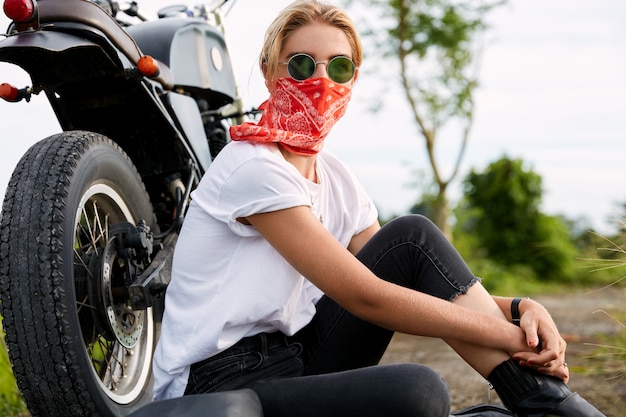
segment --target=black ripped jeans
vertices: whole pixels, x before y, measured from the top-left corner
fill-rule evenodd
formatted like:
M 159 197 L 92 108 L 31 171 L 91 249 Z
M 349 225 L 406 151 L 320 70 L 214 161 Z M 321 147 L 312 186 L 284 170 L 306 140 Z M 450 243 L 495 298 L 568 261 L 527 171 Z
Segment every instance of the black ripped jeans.
M 280 333 L 261 334 L 246 338 L 224 352 L 193 365 L 185 394 L 191 394 L 245 388 L 253 388 L 260 397 L 266 417 L 329 417 L 333 416 L 384 417 L 449 416 L 450 402 L 447 386 L 440 376 L 428 367 L 416 364 L 377 365 L 391 339 L 393 332 L 357 318 L 326 296 L 318 302 L 316 316 L 307 326 L 290 338 Z M 380 278 L 450 301 L 467 291 L 477 280 L 456 251 L 435 225 L 423 216 L 411 215 L 398 218 L 387 224 L 362 248 L 357 257 Z

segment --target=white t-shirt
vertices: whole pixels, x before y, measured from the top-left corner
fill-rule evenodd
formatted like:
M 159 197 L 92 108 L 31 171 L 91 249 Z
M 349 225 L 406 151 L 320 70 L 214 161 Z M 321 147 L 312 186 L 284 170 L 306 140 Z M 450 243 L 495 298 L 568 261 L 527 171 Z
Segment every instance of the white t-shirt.
M 155 400 L 182 396 L 187 384 L 190 365 L 225 350 L 241 339 L 258 333 L 280 331 L 290 336 L 306 325 L 315 313 L 315 304 L 323 293 L 293 268 L 253 227 L 237 222 L 237 218 L 299 206 L 309 206 L 327 229 L 346 247 L 354 236 L 373 224 L 377 219 L 377 212 L 372 201 L 349 170 L 334 156 L 324 150 L 318 154 L 316 167 L 318 184 L 307 180 L 281 154 L 276 144 L 262 144 L 246 142 L 231 142 L 223 149 L 192 194 L 192 199 L 174 254 L 172 276 L 166 295 L 162 332 L 154 356 Z

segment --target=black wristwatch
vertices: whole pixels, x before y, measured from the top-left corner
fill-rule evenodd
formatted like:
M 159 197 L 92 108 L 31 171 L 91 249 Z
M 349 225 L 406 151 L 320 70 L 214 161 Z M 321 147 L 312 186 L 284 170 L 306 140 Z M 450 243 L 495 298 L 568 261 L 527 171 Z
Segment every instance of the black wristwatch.
M 514 298 L 511 303 L 511 311 L 512 323 L 518 326 L 520 326 L 520 318 L 521 320 L 519 309 L 519 304 L 522 300 L 522 298 Z

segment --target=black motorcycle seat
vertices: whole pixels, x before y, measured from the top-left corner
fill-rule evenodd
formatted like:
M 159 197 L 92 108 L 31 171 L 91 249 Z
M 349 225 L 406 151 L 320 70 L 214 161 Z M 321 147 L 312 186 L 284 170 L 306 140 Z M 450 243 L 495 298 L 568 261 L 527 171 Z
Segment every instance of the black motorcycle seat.
M 39 18 L 41 23 L 60 22 L 79 22 L 96 28 L 103 32 L 111 41 L 134 65 L 137 65 L 139 60 L 143 55 L 137 44 L 127 31 L 122 28 L 114 18 L 96 4 L 87 0 L 39 0 Z M 167 66 L 159 61 L 160 73 L 155 79 L 159 83 L 167 90 L 171 90 L 175 84 L 173 75 Z
M 263 417 L 263 413 L 260 401 L 255 392 L 249 389 L 242 389 L 243 390 L 217 392 L 206 394 L 191 395 L 167 400 L 156 401 L 145 406 L 126 416 L 129 417 L 153 417 L 157 416 L 162 417 Z

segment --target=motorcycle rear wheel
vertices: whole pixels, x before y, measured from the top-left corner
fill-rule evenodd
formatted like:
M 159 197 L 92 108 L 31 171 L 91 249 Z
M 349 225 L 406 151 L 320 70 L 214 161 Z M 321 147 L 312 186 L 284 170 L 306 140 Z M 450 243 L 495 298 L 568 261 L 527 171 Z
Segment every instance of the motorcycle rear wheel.
M 6 343 L 16 379 L 30 413 L 34 416 L 118 416 L 128 414 L 151 400 L 152 392 L 151 360 L 158 331 L 150 310 L 133 311 L 128 303 L 118 255 L 107 234 L 112 225 L 122 222 L 136 223 L 142 218 L 154 232 L 156 225 L 152 206 L 142 181 L 130 160 L 118 146 L 105 136 L 83 131 L 72 131 L 51 136 L 33 145 L 20 160 L 8 184 L 2 211 L 0 230 L 0 296 Z

